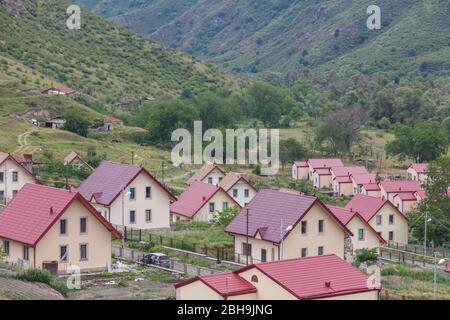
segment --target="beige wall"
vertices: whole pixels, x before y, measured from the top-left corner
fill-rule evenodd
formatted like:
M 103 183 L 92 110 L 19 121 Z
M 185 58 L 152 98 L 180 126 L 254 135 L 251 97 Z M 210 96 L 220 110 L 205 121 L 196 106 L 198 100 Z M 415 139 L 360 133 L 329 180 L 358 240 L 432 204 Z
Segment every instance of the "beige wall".
M 308 180 L 309 167 L 296 167 L 295 163 L 292 168 L 292 178 L 295 180 Z
M 30 183 L 35 183 L 35 179 L 21 166 L 14 161 L 7 159 L 0 167 L 0 172 L 3 172 L 4 176 L 4 181 L 0 183 L 0 191 L 3 191 L 8 200 L 11 200 L 13 196 L 13 191 L 19 191 L 25 184 Z M 13 177 L 13 173 L 9 170 L 13 170 L 18 172 L 18 181 L 14 183 L 12 179 Z
M 200 280 L 195 281 L 185 286 L 176 289 L 176 299 L 179 300 L 223 300 L 223 297 Z
M 229 191 L 228 189 L 228 194 L 237 202 L 238 202 L 241 207 L 243 207 L 247 204 L 255 197 L 256 193 L 256 191 L 246 182 L 242 180 L 241 180 L 233 186 Z M 235 199 L 233 196 L 233 190 L 235 190 L 235 188 L 238 192 L 238 195 Z M 245 189 L 249 190 L 249 196 L 245 198 Z
M 124 211 L 125 226 L 137 229 L 165 229 L 170 228 L 170 197 L 163 188 L 146 174 L 142 171 L 131 183 L 124 193 L 126 194 L 130 188 L 136 188 L 136 200 L 131 200 L 129 196 L 124 196 L 124 210 L 122 210 L 122 195 L 119 195 L 113 203 L 110 208 L 93 203 L 94 207 L 101 212 L 104 217 L 110 210 L 110 217 L 107 217 L 112 224 L 122 226 L 122 212 Z M 146 186 L 152 187 L 152 195 L 151 199 L 146 199 Z M 136 211 L 136 223 L 130 223 L 130 211 Z M 146 221 L 146 210 L 152 210 L 151 222 Z
M 403 201 L 398 197 L 394 197 L 394 201 L 393 203 L 403 214 L 407 214 L 413 210 L 417 207 L 418 203 L 417 201 Z
M 381 236 L 387 241 L 389 241 L 389 232 L 394 231 L 394 242 L 396 242 L 404 244 L 408 244 L 408 236 L 409 228 L 407 220 L 396 210 L 391 206 L 389 204 L 385 204 L 373 218 L 368 222 L 377 232 L 381 232 Z M 377 226 L 376 220 L 376 216 L 382 215 L 382 224 Z M 389 215 L 394 214 L 394 224 L 389 224 Z
M 353 195 L 352 184 L 353 183 L 340 183 L 336 181 L 333 181 L 333 188 L 334 192 L 338 194 L 340 196 L 349 196 Z
M 344 295 L 333 297 L 318 299 L 319 300 L 379 300 L 378 297 L 378 293 L 377 289 L 372 291 L 364 292 L 360 293 Z
M 66 211 L 63 215 L 50 229 L 37 245 L 35 250 L 36 254 L 34 257 L 33 247 L 29 249 L 29 256 L 30 260 L 25 266 L 42 269 L 43 262 L 48 262 L 57 261 L 59 271 L 63 273 L 72 265 L 78 266 L 82 272 L 106 270 L 111 264 L 112 257 L 111 250 L 111 232 L 105 228 L 101 222 L 92 215 L 79 201 L 75 201 Z M 10 241 L 10 254 L 5 260 L 10 263 L 16 263 L 22 256 L 23 245 L 21 243 Z M 80 261 L 80 244 L 88 244 L 87 252 L 88 258 L 86 261 Z M 60 262 L 60 246 L 68 246 L 68 257 L 67 262 Z M 80 218 L 87 217 L 87 234 L 80 234 Z M 67 235 L 60 235 L 60 219 L 67 219 Z
M 212 184 L 214 185 L 218 185 L 220 181 L 220 179 L 225 177 L 225 176 L 221 171 L 216 168 L 207 175 L 202 181 L 202 182 L 206 183 L 210 183 L 208 182 L 208 178 L 212 178 Z
M 353 216 L 355 217 L 346 225 L 354 235 L 351 237 L 353 246 L 353 252 L 365 248 L 371 249 L 374 248 L 378 248 L 381 244 L 375 232 L 369 228 L 369 227 L 362 219 L 357 216 Z M 363 240 L 359 240 L 359 229 L 363 229 L 365 236 Z
M 363 186 L 362 190 L 362 194 L 365 195 L 369 196 L 374 197 L 380 198 L 381 196 L 381 191 L 367 191 Z
M 334 254 L 344 259 L 344 243 L 345 235 L 344 231 L 326 211 L 316 203 L 301 221 L 308 221 L 308 233 L 305 235 L 300 235 L 301 223 L 298 224 L 288 235 L 284 242 L 284 249 L 283 258 L 288 259 L 301 257 L 301 248 L 307 248 L 308 256 L 317 256 L 319 247 L 324 246 L 324 255 L 330 254 Z M 256 264 L 261 261 L 261 253 L 262 249 L 267 249 L 267 261 L 272 261 L 272 251 L 274 254 L 274 260 L 278 260 L 278 246 L 270 242 L 258 239 L 249 238 L 249 243 L 252 244 L 252 252 L 253 260 Z M 235 252 L 241 254 L 240 258 L 242 263 L 246 261 L 246 257 L 242 253 L 242 244 L 246 242 L 246 236 L 235 235 Z M 324 220 L 324 234 L 318 234 L 318 220 Z
M 314 172 L 313 175 L 313 184 L 315 188 L 323 189 L 324 188 L 331 188 L 332 186 L 332 184 L 331 175 L 320 175 L 316 172 Z
M 428 177 L 427 174 L 423 173 L 418 173 L 411 167 L 412 168 L 408 168 L 407 171 L 408 179 L 411 180 L 418 181 L 422 184 L 426 181 Z
M 34 248 L 30 247 L 29 248 L 29 260 L 24 262 L 23 257 L 23 250 L 24 244 L 14 241 L 9 241 L 10 252 L 8 256 L 5 257 L 5 262 L 9 263 L 10 264 L 14 264 L 18 263 L 20 264 L 25 268 L 33 268 L 34 266 Z M 4 242 L 5 239 L 1 238 L 0 239 L 0 247 L 4 250 L 3 246 Z
M 223 204 L 224 202 L 228 203 L 229 208 L 238 206 L 233 202 L 225 191 L 219 190 L 198 212 L 193 218 L 192 221 L 206 222 L 210 222 L 216 213 L 223 211 Z M 214 202 L 215 206 L 215 211 L 212 215 L 209 210 L 209 204 Z

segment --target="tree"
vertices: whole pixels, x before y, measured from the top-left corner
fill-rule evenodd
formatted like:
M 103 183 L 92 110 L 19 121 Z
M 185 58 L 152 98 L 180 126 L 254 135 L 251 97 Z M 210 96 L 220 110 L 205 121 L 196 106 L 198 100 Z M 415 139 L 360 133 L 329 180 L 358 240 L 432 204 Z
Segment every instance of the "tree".
M 69 110 L 65 112 L 64 116 L 66 123 L 65 121 L 64 128 L 65 130 L 70 131 L 79 135 L 85 137 L 87 136 L 90 123 L 85 117 L 76 111 L 74 110 Z
M 424 185 L 426 192 L 426 198 L 419 205 L 417 209 L 411 213 L 411 223 L 412 233 L 415 238 L 423 241 L 424 237 L 425 225 L 424 221 L 425 217 L 431 219 L 427 224 L 427 242 L 431 240 L 434 244 L 439 245 L 450 240 L 450 199 L 449 195 L 450 181 L 450 157 L 446 156 L 442 156 L 435 161 L 431 162 L 428 168 L 427 173 L 428 178 Z
M 240 207 L 230 207 L 225 210 L 219 212 L 213 217 L 212 222 L 216 225 L 224 227 L 230 224 L 231 222 L 240 211 Z
M 206 130 L 212 128 L 230 128 L 240 117 L 242 113 L 238 105 L 233 103 L 230 97 L 228 96 L 211 93 L 205 93 L 196 97 L 193 101 L 193 105 L 198 111 L 199 116 L 203 123 L 203 129 Z
M 106 154 L 98 154 L 95 146 L 88 146 L 86 157 L 86 161 L 91 167 L 96 168 L 100 163 L 101 162 L 107 158 Z
M 290 139 L 280 141 L 280 161 L 284 167 L 288 163 L 293 163 L 294 161 L 306 158 L 308 155 L 306 148 L 297 140 L 293 138 L 288 138 Z
M 435 160 L 441 155 L 446 153 L 448 148 L 448 138 L 446 130 L 443 126 L 436 122 L 420 122 L 413 126 L 410 126 L 398 124 L 394 128 L 395 139 L 386 145 L 386 151 L 388 155 L 397 156 L 402 160 L 407 158 L 417 162 L 427 162 Z

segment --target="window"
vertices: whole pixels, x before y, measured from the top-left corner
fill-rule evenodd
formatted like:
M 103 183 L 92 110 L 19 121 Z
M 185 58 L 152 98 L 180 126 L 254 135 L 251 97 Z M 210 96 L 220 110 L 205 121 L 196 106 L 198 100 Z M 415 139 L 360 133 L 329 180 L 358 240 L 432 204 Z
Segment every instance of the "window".
M 60 261 L 65 262 L 68 260 L 67 247 L 68 246 L 60 246 Z
M 394 220 L 395 218 L 393 214 L 391 215 L 389 215 L 389 224 L 392 225 L 394 224 Z
M 209 211 L 210 213 L 214 213 L 215 211 L 215 203 L 210 203 L 209 206 Z
M 318 248 L 318 256 L 322 256 L 324 253 L 324 248 L 325 247 L 321 246 L 319 247 Z
M 136 200 L 136 188 L 133 187 L 129 189 L 130 195 L 130 200 Z
M 2 172 L 0 172 L 0 182 L 3 183 L 4 181 L 4 173 Z
M 87 250 L 87 244 L 81 244 L 80 247 L 80 258 L 81 262 L 83 260 L 87 260 L 88 258 L 87 253 L 88 255 Z
M 12 181 L 14 182 L 18 182 L 19 178 L 19 173 L 17 171 L 13 171 L 15 172 L 12 172 Z
M 8 240 L 4 240 L 3 245 L 3 250 L 6 256 L 9 256 L 10 250 L 10 242 Z
M 150 187 L 146 187 L 146 199 L 151 199 L 152 197 L 152 188 Z
M 364 241 L 365 237 L 365 230 L 363 229 L 359 229 L 358 232 L 358 240 L 360 241 Z
M 252 246 L 251 244 L 243 243 L 242 246 L 242 254 L 248 256 L 252 256 Z
M 319 220 L 318 225 L 318 232 L 320 233 L 324 233 L 324 220 Z
M 27 246 L 23 246 L 23 253 L 22 257 L 24 261 L 28 261 L 29 259 L 29 247 Z
M 66 235 L 67 233 L 67 220 L 65 219 L 61 219 L 60 222 L 60 235 Z
M 136 222 L 136 212 L 135 210 L 131 210 L 129 213 L 129 220 L 131 224 L 137 223 Z
M 307 221 L 302 221 L 301 224 L 301 233 L 302 235 L 306 235 L 307 233 Z
M 229 207 L 229 206 L 228 202 L 223 202 L 223 211 L 227 210 Z
M 1 192 L 0 190 L 0 201 L 3 201 L 5 196 L 4 193 L 3 189 Z
M 245 189 L 244 192 L 244 196 L 245 198 L 249 198 L 249 191 L 250 193 L 249 189 Z
M 152 221 L 152 210 L 148 209 L 150 210 L 146 210 L 145 213 L 145 218 L 147 223 L 153 222 Z
M 307 257 L 307 248 L 302 248 L 301 251 L 301 256 L 302 258 Z
M 219 177 L 218 181 L 219 179 L 219 184 L 223 179 L 223 177 Z
M 257 282 L 259 281 L 257 276 L 255 275 L 254 274 L 251 278 L 251 282 L 255 283 L 259 283 Z
M 208 184 L 213 184 L 213 179 L 214 178 L 210 177 L 208 179 Z
M 391 231 L 389 233 L 389 241 L 394 241 L 394 233 L 395 232 Z
M 261 262 L 267 262 L 267 250 L 265 249 L 261 249 Z
M 12 192 L 12 196 L 15 197 L 17 195 L 18 191 L 19 190 L 13 190 Z
M 377 215 L 376 218 L 376 223 L 377 225 L 381 225 L 382 223 L 382 216 L 381 215 Z
M 233 189 L 233 197 L 236 198 L 238 197 L 238 189 Z
M 80 219 L 80 233 L 87 233 L 87 218 L 85 217 L 81 218 Z

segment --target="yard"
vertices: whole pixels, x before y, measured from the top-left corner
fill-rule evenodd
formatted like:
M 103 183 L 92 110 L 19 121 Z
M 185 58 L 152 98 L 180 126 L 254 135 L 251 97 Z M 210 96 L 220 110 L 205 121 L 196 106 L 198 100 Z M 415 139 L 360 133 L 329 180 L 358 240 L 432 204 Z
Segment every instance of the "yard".
M 433 271 L 407 265 L 399 264 L 391 264 L 384 267 L 382 271 L 382 285 L 383 287 L 382 298 L 392 300 L 433 300 Z M 450 300 L 450 276 L 442 271 L 438 271 L 437 278 L 437 300 Z

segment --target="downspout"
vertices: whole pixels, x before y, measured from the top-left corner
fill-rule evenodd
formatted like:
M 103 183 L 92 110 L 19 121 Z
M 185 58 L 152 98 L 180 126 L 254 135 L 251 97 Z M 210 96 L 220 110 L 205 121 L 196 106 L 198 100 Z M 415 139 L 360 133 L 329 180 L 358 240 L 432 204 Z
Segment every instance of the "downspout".
M 33 259 L 34 261 L 33 260 L 34 269 L 36 269 L 36 246 L 34 246 L 33 249 Z

